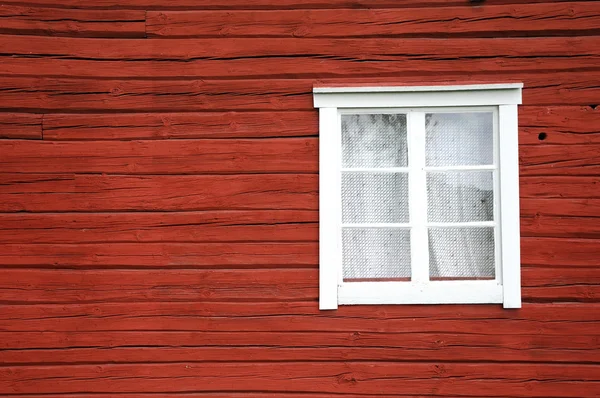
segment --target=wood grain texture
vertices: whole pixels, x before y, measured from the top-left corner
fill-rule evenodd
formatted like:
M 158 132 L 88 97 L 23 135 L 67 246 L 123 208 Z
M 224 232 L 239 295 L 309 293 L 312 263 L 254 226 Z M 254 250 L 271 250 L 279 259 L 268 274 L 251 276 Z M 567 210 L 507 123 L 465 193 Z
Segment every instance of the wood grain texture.
M 428 7 L 465 5 L 461 0 L 428 0 L 424 1 L 410 0 L 312 0 L 283 0 L 276 2 L 269 0 L 261 0 L 250 2 L 239 0 L 232 0 L 226 3 L 214 0 L 173 0 L 168 3 L 158 0 L 131 0 L 124 4 L 118 0 L 101 0 L 91 3 L 85 0 L 28 0 L 27 4 L 52 7 L 90 9 L 129 9 L 160 10 L 171 10 L 175 9 L 192 10 L 228 9 L 232 10 L 255 9 L 293 9 L 298 8 L 302 9 L 357 8 L 361 9 L 380 8 L 400 8 L 424 6 Z M 495 3 L 501 4 L 544 3 L 548 0 L 496 0 Z M 23 1 L 7 0 L 3 3 L 20 5 Z M 555 0 L 559 2 L 564 1 L 568 2 L 568 0 Z
M 314 210 L 264 210 L 244 211 L 219 210 L 200 212 L 184 212 L 84 213 L 0 213 L 0 243 L 63 243 L 67 244 L 86 243 L 128 243 L 145 242 L 150 243 L 173 242 L 185 243 L 200 242 L 280 242 L 318 241 L 318 212 Z
M 44 116 L 43 127 L 45 140 L 121 140 L 152 139 L 253 138 L 318 136 L 318 115 L 316 111 L 293 112 L 273 112 L 173 113 L 93 114 L 49 114 Z
M 454 37 L 476 36 L 495 37 L 501 30 L 504 36 L 537 36 L 598 34 L 600 24 L 599 7 L 597 3 L 579 2 L 563 3 L 544 3 L 509 5 L 488 5 L 484 7 L 463 6 L 459 7 L 396 9 L 279 10 L 269 11 L 150 11 L 147 15 L 147 36 L 170 37 L 386 37 L 395 36 L 416 37 L 443 36 Z
M 571 107 L 529 107 L 525 106 L 519 108 L 519 141 L 521 145 L 559 145 L 582 144 L 595 144 L 600 143 L 600 107 L 593 106 Z M 540 139 L 541 133 L 546 134 Z
M 110 142 L 102 141 L 50 142 L 22 141 L 0 142 L 0 169 L 7 173 L 99 173 L 137 175 L 152 174 L 212 174 L 283 173 L 318 173 L 317 138 L 274 138 L 252 140 L 246 139 L 195 140 Z M 544 145 L 522 146 L 519 151 L 521 176 L 561 175 L 600 176 L 600 145 L 587 144 L 570 146 Z
M 145 331 L 232 332 L 242 333 L 251 332 L 309 332 L 437 333 L 459 334 L 467 331 L 474 334 L 515 336 L 533 334 L 552 336 L 597 336 L 600 303 L 573 304 L 569 303 L 554 303 L 550 304 L 526 303 L 521 310 L 507 311 L 497 305 L 402 306 L 342 306 L 336 311 L 319 311 L 317 300 L 308 302 L 265 302 L 259 303 L 194 301 L 188 302 L 65 304 L 21 305 L 5 305 L 0 315 L 0 325 L 3 332 L 80 332 Z
M 204 268 L 243 268 L 304 267 L 316 267 L 318 263 L 318 247 L 316 242 L 285 243 L 281 242 L 241 243 L 146 243 L 84 244 L 69 245 L 57 244 L 34 244 L 28 245 L 6 244 L 0 254 L 0 263 L 6 266 L 26 268 L 31 267 L 58 268 L 153 268 L 157 269 Z M 586 253 L 582 251 L 580 263 L 587 259 Z
M 140 10 L 131 11 L 121 10 L 117 11 L 105 10 L 83 10 L 52 8 L 29 7 L 3 4 L 0 7 L 0 33 L 5 34 L 62 36 L 81 37 L 136 37 L 141 38 L 145 37 L 146 21 L 145 11 Z
M 219 39 L 128 40 L 61 38 L 49 38 L 41 37 L 20 41 L 8 36 L 0 36 L 0 52 L 12 55 L 4 59 L 0 65 L 0 75 L 22 75 L 64 77 L 134 78 L 141 76 L 167 79 L 177 76 L 181 78 L 327 78 L 353 75 L 364 76 L 389 76 L 403 74 L 427 75 L 468 70 L 472 73 L 489 75 L 494 72 L 571 71 L 598 70 L 600 66 L 600 53 L 592 40 L 585 37 L 571 38 L 507 39 L 457 39 L 449 42 L 444 39 L 280 39 L 274 42 L 251 38 L 231 41 Z M 31 56 L 36 56 L 36 61 L 31 63 Z
M 14 380 L 10 382 L 0 379 L 0 390 L 16 393 L 30 393 L 42 390 L 55 393 L 94 392 L 108 392 L 116 390 L 126 392 L 236 391 L 239 385 L 245 385 L 246 391 L 263 392 L 293 391 L 300 392 L 358 393 L 367 394 L 375 388 L 380 392 L 422 395 L 454 395 L 477 396 L 494 394 L 500 398 L 509 395 L 547 397 L 558 397 L 557 390 L 566 388 L 580 396 L 591 396 L 599 386 L 600 368 L 592 365 L 547 365 L 532 367 L 528 364 L 486 364 L 485 371 L 479 364 L 460 364 L 373 362 L 349 362 L 312 362 L 309 367 L 304 363 L 251 363 L 221 364 L 217 367 L 210 363 L 188 363 L 141 365 L 118 364 L 61 366 L 57 367 L 8 367 L 3 371 L 9 373 Z M 165 377 L 176 378 L 178 383 L 164 383 Z M 520 383 L 505 383 L 506 378 L 517 378 Z M 411 383 L 401 383 L 408 379 Z
M 6 305 L 17 304 L 49 304 L 130 302 L 191 301 L 202 301 L 253 302 L 318 300 L 318 271 L 314 269 L 296 269 L 176 270 L 117 270 L 7 269 L 0 271 L 0 302 Z M 526 267 L 523 271 L 523 296 L 526 301 L 579 302 L 600 301 L 600 271 L 593 268 L 560 268 Z
M 58 175 L 24 174 L 18 175 L 0 174 L 0 212 L 27 211 L 54 212 L 77 211 L 111 212 L 136 211 L 173 211 L 266 209 L 267 210 L 316 210 L 318 203 L 317 197 L 318 179 L 315 174 L 263 174 L 259 175 L 147 176 L 82 175 L 64 174 Z M 51 191 L 51 198 L 47 197 Z
M 109 110 L 113 112 L 144 112 L 241 111 L 274 111 L 291 110 L 314 111 L 312 93 L 313 85 L 319 81 L 298 79 L 248 80 L 110 80 L 64 79 L 25 77 L 0 77 L 0 98 L 7 111 L 48 112 L 91 112 L 96 113 Z M 600 77 L 600 72 L 590 72 L 585 74 L 563 73 L 552 74 L 552 81 L 541 73 L 531 74 L 497 74 L 482 81 L 486 83 L 511 82 L 525 82 L 523 94 L 525 103 L 541 105 L 587 105 L 597 101 L 600 89 L 595 83 Z M 451 75 L 438 76 L 401 76 L 388 81 L 388 85 L 448 84 L 460 81 L 464 83 L 482 83 L 481 76 Z M 341 80 L 323 79 L 328 85 Z
M 136 243 L 88 244 L 5 244 L 0 255 L 0 263 L 6 267 L 19 268 L 37 267 L 44 268 L 168 268 L 172 269 L 189 268 L 251 268 L 259 266 L 271 267 L 318 267 L 318 244 L 313 242 L 289 243 L 285 242 L 269 243 L 236 243 Z M 598 249 L 598 240 L 590 239 L 521 237 L 522 264 L 555 267 L 575 266 L 582 267 L 597 267 Z
M 24 113 L 4 113 L 0 112 L 0 139 L 42 139 L 42 115 L 38 114 Z
M 209 174 L 304 173 L 318 173 L 317 138 L 272 138 L 274 139 L 239 140 L 208 140 L 140 141 L 119 142 L 121 141 L 53 142 L 38 141 L 38 145 L 25 141 L 0 142 L 0 168 L 3 172 L 24 173 L 95 173 L 122 174 Z

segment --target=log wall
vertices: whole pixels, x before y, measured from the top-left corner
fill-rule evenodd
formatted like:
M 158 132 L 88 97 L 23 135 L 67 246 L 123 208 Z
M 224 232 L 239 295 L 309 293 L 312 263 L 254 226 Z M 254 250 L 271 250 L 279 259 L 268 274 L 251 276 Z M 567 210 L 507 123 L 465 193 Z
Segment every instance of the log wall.
M 600 397 L 600 1 L 503 0 L 482 2 L 459 0 L 170 0 L 4 0 L 0 6 L 0 396 L 27 398 L 136 398 L 169 397 L 204 398 L 465 397 Z M 312 84 L 429 84 L 524 82 L 524 103 L 519 109 L 523 309 L 507 311 L 496 305 L 418 306 L 347 306 L 331 312 L 318 311 L 318 117 L 312 103 Z

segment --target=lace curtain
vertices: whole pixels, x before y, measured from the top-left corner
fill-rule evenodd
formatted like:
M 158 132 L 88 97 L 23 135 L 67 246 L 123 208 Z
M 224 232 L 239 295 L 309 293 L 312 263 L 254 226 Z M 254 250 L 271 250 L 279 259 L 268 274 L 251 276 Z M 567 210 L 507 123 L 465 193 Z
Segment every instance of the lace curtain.
M 342 115 L 342 167 L 346 169 L 362 168 L 362 171 L 343 171 L 342 176 L 342 215 L 344 224 L 379 223 L 409 223 L 408 174 L 403 172 L 382 172 L 364 169 L 407 167 L 409 159 L 406 115 L 399 114 Z M 493 164 L 493 117 L 491 113 L 434 113 L 426 115 L 426 165 L 444 167 Z M 344 228 L 342 235 L 344 279 L 410 278 L 410 230 L 399 228 L 354 228 Z M 448 222 L 493 221 L 493 176 L 491 171 L 431 171 L 427 174 L 428 222 Z M 466 278 L 494 276 L 494 228 L 443 227 L 429 229 L 430 278 Z

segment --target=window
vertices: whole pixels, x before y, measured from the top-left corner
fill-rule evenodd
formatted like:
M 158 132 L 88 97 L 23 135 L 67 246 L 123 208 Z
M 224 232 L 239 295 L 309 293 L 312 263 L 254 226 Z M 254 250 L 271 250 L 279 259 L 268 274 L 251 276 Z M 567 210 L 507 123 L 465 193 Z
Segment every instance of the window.
M 517 105 L 521 103 L 521 84 L 464 85 L 466 86 L 314 88 L 314 101 L 320 116 L 320 309 L 334 309 L 341 304 L 412 304 L 501 303 L 507 308 L 521 307 L 518 172 L 518 134 Z

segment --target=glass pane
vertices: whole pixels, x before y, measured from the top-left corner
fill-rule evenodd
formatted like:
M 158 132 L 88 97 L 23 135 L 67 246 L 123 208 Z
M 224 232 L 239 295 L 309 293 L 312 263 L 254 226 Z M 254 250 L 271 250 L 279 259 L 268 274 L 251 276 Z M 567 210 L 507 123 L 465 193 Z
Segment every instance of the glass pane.
M 344 172 L 342 176 L 342 219 L 344 223 L 399 223 L 408 222 L 409 217 L 408 202 L 408 173 L 378 173 Z
M 435 166 L 488 165 L 493 165 L 493 113 L 435 113 L 426 115 L 426 166 Z
M 430 273 L 430 278 L 450 278 L 467 279 L 474 278 L 493 279 L 495 274 L 494 245 L 494 228 L 429 228 L 429 237 Z
M 428 208 L 428 222 L 458 222 L 481 221 L 494 221 L 493 206 L 493 172 L 429 172 L 427 176 Z
M 359 115 L 342 115 L 342 167 L 406 167 L 408 158 L 407 145 L 407 133 L 406 114 L 363 114 Z
M 344 228 L 342 236 L 343 254 L 343 279 L 372 279 L 409 278 L 411 274 L 410 257 L 410 231 L 406 229 L 378 228 Z

